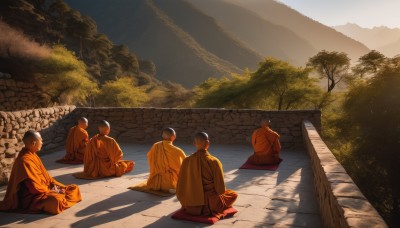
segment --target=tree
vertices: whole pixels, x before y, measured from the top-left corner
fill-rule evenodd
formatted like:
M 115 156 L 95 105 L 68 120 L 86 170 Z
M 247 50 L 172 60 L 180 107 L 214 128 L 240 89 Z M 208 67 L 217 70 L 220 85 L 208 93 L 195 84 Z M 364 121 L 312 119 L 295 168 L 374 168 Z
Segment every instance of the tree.
M 285 110 L 297 108 L 308 108 L 317 106 L 313 102 L 318 102 L 312 98 L 322 93 L 322 92 L 316 84 L 314 79 L 309 78 L 309 70 L 295 67 L 286 62 L 271 58 L 266 58 L 260 65 L 258 70 L 254 73 L 246 72 L 242 75 L 232 75 L 230 78 L 226 77 L 219 79 L 211 78 L 195 88 L 197 99 L 194 106 L 201 107 L 220 107 L 243 108 L 259 108 Z
M 368 53 L 364 55 L 359 58 L 358 63 L 352 70 L 353 71 L 355 75 L 359 75 L 361 78 L 367 74 L 373 74 L 377 72 L 383 67 L 386 65 L 387 58 L 382 54 L 377 51 L 373 50 Z
M 369 79 L 359 81 L 351 86 L 345 100 L 343 108 L 344 112 L 342 119 L 341 132 L 338 136 L 345 138 L 352 143 L 350 153 L 344 158 L 344 164 L 355 181 L 380 212 L 393 227 L 399 227 L 400 223 L 400 184 L 399 180 L 400 166 L 400 98 L 400 66 L 394 67 L 388 65 L 383 67 Z
M 342 52 L 337 52 L 335 51 L 331 52 L 324 50 L 318 53 L 314 56 L 309 59 L 307 66 L 314 68 L 320 75 L 320 78 L 326 78 L 328 83 L 327 90 L 330 93 L 335 87 L 339 83 L 348 76 L 348 71 L 350 67 L 350 60 L 346 53 Z
M 264 62 L 260 63 L 259 69 L 254 73 L 250 83 L 251 88 L 250 93 L 253 93 L 257 97 L 261 96 L 266 93 L 272 98 L 278 110 L 286 110 L 301 106 L 301 104 L 306 103 L 309 94 L 319 93 L 318 87 L 315 84 L 315 80 L 309 77 L 309 70 L 292 66 L 289 63 L 271 58 L 267 58 Z
M 57 45 L 53 47 L 51 56 L 42 60 L 40 64 L 37 67 L 36 79 L 43 92 L 49 96 L 53 104 L 72 104 L 83 105 L 87 103 L 87 98 L 97 92 L 97 84 L 93 82 L 86 70 L 86 67 L 84 63 L 76 58 L 74 54 L 66 49 L 62 46 Z
M 117 107 L 137 107 L 141 105 L 148 100 L 148 96 L 145 92 L 143 88 L 135 87 L 134 85 L 135 83 L 133 79 L 129 77 L 123 77 L 113 81 L 109 81 L 105 83 L 101 89 L 101 91 L 95 98 L 96 102 L 96 106 Z

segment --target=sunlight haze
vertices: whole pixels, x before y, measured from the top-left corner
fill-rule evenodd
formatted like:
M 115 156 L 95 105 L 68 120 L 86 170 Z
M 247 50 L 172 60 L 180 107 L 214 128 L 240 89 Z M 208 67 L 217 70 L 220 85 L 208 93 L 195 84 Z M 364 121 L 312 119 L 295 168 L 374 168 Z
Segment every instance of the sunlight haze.
M 328 0 L 279 0 L 283 3 L 311 18 L 329 26 L 342 25 L 348 23 L 356 23 L 362 27 L 369 28 L 382 26 L 386 26 L 392 28 L 396 27 L 400 29 L 400 18 L 398 12 L 400 8 L 400 1 L 396 0 L 385 0 L 381 1 L 371 0 L 338 0 L 334 1 Z

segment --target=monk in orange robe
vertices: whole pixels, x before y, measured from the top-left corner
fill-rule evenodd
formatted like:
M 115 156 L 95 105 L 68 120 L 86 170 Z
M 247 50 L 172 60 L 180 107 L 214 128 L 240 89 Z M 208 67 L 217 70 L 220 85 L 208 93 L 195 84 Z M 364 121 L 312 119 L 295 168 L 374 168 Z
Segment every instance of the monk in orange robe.
M 88 126 L 88 121 L 86 118 L 82 117 L 78 119 L 78 124 L 70 129 L 67 139 L 66 144 L 66 155 L 61 159 L 56 161 L 60 163 L 73 164 L 81 164 L 83 163 L 84 153 L 89 140 L 87 131 L 85 130 Z
M 78 178 L 89 179 L 94 179 L 114 176 L 119 177 L 126 173 L 130 172 L 134 167 L 134 162 L 132 161 L 122 160 L 123 153 L 118 144 L 114 139 L 108 136 L 110 132 L 110 124 L 104 120 L 100 122 L 98 127 L 99 133 L 91 138 L 88 143 L 84 158 L 84 172 L 82 173 L 74 174 L 74 176 Z
M 23 140 L 25 146 L 19 154 L 14 163 L 4 199 L 0 204 L 0 211 L 31 213 L 42 213 L 59 214 L 64 210 L 69 208 L 81 201 L 81 195 L 78 186 L 74 185 L 64 185 L 58 182 L 48 174 L 48 173 L 37 154 L 40 150 L 42 146 L 42 139 L 39 133 L 29 129 L 24 135 Z
M 205 132 L 200 132 L 195 135 L 194 142 L 194 146 L 198 149 L 195 153 L 187 157 L 183 162 L 181 169 L 176 192 L 177 197 L 186 213 L 193 215 L 206 216 L 214 216 L 220 219 L 223 217 L 223 211 L 231 207 L 236 200 L 238 195 L 232 190 L 226 190 L 224 180 L 224 175 L 221 162 L 215 157 L 210 154 L 208 150 L 210 143 L 208 136 Z
M 261 127 L 255 130 L 252 135 L 252 145 L 254 150 L 254 154 L 249 157 L 250 162 L 256 165 L 271 165 L 281 163 L 280 154 L 281 147 L 279 139 L 279 134 L 274 131 L 270 128 L 270 119 L 263 119 L 261 122 Z
M 166 192 L 173 194 L 175 193 L 181 165 L 186 156 L 183 150 L 173 145 L 173 142 L 176 138 L 176 134 L 173 128 L 165 128 L 162 133 L 162 137 L 163 141 L 158 142 L 154 144 L 147 154 L 148 158 L 148 162 L 150 170 L 150 175 L 147 181 L 146 189 L 152 190 Z

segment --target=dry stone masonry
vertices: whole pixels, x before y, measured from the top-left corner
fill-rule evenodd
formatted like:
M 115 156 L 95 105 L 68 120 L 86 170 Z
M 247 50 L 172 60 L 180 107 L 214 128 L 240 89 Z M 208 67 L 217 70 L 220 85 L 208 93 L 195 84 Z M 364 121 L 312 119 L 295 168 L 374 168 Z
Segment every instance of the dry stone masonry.
M 96 133 L 96 125 L 98 121 L 104 119 L 110 122 L 111 126 L 111 136 L 116 138 L 122 142 L 153 142 L 160 139 L 161 130 L 166 127 L 171 127 L 175 129 L 177 133 L 177 141 L 190 143 L 195 133 L 199 131 L 206 131 L 213 142 L 230 144 L 234 143 L 238 144 L 249 143 L 254 129 L 258 127 L 262 117 L 267 117 L 271 119 L 273 129 L 281 135 L 281 141 L 283 146 L 287 148 L 298 148 L 303 146 L 302 141 L 301 122 L 306 119 L 312 121 L 316 126 L 320 126 L 320 119 L 321 115 L 320 111 L 313 110 L 307 111 L 273 111 L 251 110 L 211 109 L 171 109 L 149 108 L 76 108 L 72 114 L 75 119 L 82 115 L 89 119 L 89 126 L 88 131 L 90 135 Z
M 324 227 L 387 227 L 385 223 L 361 192 L 321 139 L 318 133 L 321 127 L 321 112 L 316 110 L 296 111 L 233 110 L 229 109 L 172 109 L 150 108 L 77 108 L 74 105 L 8 112 L 0 112 L 0 130 L 1 134 L 0 147 L 0 184 L 7 184 L 14 160 L 23 145 L 21 141 L 23 134 L 29 129 L 34 129 L 41 132 L 44 142 L 42 153 L 47 153 L 64 147 L 66 138 L 69 130 L 79 117 L 83 116 L 89 119 L 88 135 L 92 136 L 97 133 L 96 125 L 98 121 L 105 119 L 111 123 L 111 136 L 115 138 L 120 142 L 139 143 L 150 143 L 160 139 L 160 131 L 166 127 L 173 127 L 177 132 L 177 140 L 181 142 L 190 143 L 194 134 L 199 131 L 204 131 L 208 132 L 213 142 L 223 144 L 243 144 L 250 143 L 251 135 L 254 129 L 259 126 L 261 118 L 266 117 L 271 119 L 273 129 L 281 135 L 281 143 L 284 148 L 301 148 L 305 146 L 310 156 L 314 175 L 314 186 L 318 197 L 322 220 Z
M 63 147 L 69 130 L 80 116 L 86 116 L 89 120 L 88 133 L 92 136 L 97 133 L 96 125 L 98 121 L 105 119 L 111 123 L 111 136 L 115 138 L 120 142 L 143 143 L 153 142 L 160 139 L 161 130 L 166 127 L 173 127 L 177 131 L 178 141 L 190 143 L 194 134 L 199 131 L 205 131 L 209 133 L 212 141 L 216 143 L 237 144 L 250 143 L 251 134 L 258 125 L 262 117 L 269 117 L 272 122 L 272 128 L 280 134 L 283 147 L 290 148 L 298 148 L 303 146 L 302 141 L 301 124 L 303 120 L 311 120 L 316 126 L 320 126 L 320 111 L 273 111 L 251 110 L 205 109 L 170 109 L 148 108 L 76 108 L 72 106 L 57 107 L 9 112 L 0 112 L 0 130 L 1 134 L 0 151 L 1 166 L 0 171 L 0 183 L 7 183 L 13 162 L 23 145 L 21 141 L 23 134 L 29 129 L 34 129 L 41 132 L 44 142 L 42 153 L 50 152 Z
M 29 109 L 34 108 L 46 107 L 44 96 L 40 91 L 34 84 L 20 81 L 16 81 L 8 74 L 0 72 L 0 111 L 12 111 Z
M 320 137 L 317 131 L 311 122 L 305 121 L 303 124 L 303 134 L 304 142 L 311 160 L 311 164 L 314 176 L 314 186 L 320 208 L 320 213 L 322 218 L 323 226 L 332 228 L 341 227 L 387 227 L 385 222 L 361 192 L 359 189 Z
M 11 171 L 12 165 L 16 157 L 23 146 L 22 139 L 25 132 L 30 129 L 33 129 L 41 132 L 44 144 L 42 150 L 44 153 L 64 146 L 67 130 L 60 120 L 72 111 L 76 106 L 64 106 L 62 107 L 56 107 L 10 112 L 0 112 L 0 130 L 1 134 L 0 143 L 0 184 L 7 183 Z

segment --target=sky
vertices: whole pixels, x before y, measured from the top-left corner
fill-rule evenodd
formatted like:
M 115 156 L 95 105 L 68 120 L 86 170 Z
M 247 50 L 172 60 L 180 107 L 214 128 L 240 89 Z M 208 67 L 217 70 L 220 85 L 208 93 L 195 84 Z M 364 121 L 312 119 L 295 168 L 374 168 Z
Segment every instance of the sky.
M 400 29 L 400 0 L 278 0 L 281 2 L 309 17 L 322 23 L 329 26 L 342 25 L 348 23 L 354 23 L 366 28 L 371 28 L 377 26 L 386 26 L 392 28 L 396 27 Z

